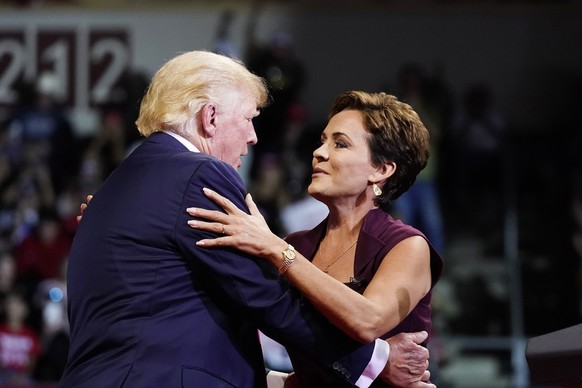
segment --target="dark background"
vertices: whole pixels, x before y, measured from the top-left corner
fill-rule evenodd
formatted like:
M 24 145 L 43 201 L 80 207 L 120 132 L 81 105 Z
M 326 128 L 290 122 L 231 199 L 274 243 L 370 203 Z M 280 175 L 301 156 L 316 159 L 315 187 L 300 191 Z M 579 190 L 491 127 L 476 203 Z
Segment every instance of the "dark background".
M 442 252 L 447 264 L 444 278 L 437 287 L 434 303 L 435 338 L 432 351 L 434 374 L 440 386 L 528 386 L 528 373 L 523 354 L 526 339 L 579 323 L 582 313 L 581 259 L 582 247 L 582 125 L 579 117 L 582 98 L 582 1 L 317 1 L 70 1 L 0 1 L 0 113 L 4 166 L 20 177 L 29 166 L 20 158 L 7 158 L 15 152 L 13 119 L 32 101 L 30 96 L 44 72 L 52 74 L 57 86 L 47 89 L 64 122 L 48 140 L 52 151 L 39 161 L 49 168 L 50 190 L 37 179 L 31 196 L 10 194 L 18 178 L 2 179 L 2 219 L 2 252 L 18 257 L 21 243 L 36 230 L 47 207 L 57 213 L 70 239 L 74 234 L 73 217 L 85 195 L 92 192 L 138 140 L 133 123 L 139 98 L 152 73 L 165 61 L 180 52 L 195 49 L 230 49 L 254 70 L 272 80 L 274 102 L 257 123 L 260 141 L 242 173 L 278 233 L 287 234 L 279 212 L 299 198 L 304 186 L 303 178 L 313 145 L 309 139 L 322 130 L 332 98 L 343 90 L 387 91 L 406 100 L 400 75 L 407 68 L 419 73 L 431 110 L 438 110 L 434 183 L 438 190 L 444 237 Z M 469 129 L 456 126 L 459 117 L 467 114 L 477 121 L 485 117 L 497 117 L 503 124 L 496 133 L 494 151 L 479 160 L 469 146 Z M 42 308 L 32 297 L 44 276 L 19 273 L 18 280 L 26 285 L 32 312 L 29 324 L 43 335 Z M 27 222 L 15 221 L 24 210 L 38 215 Z M 64 61 L 54 54 L 55 42 L 61 44 Z M 109 83 L 99 83 L 110 73 Z

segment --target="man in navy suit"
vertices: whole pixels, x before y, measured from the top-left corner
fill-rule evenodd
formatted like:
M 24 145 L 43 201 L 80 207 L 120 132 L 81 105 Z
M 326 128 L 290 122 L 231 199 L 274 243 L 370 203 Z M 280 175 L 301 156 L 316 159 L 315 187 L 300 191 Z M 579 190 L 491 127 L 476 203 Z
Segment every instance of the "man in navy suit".
M 262 260 L 243 258 L 239 252 L 229 249 L 202 249 L 194 243 L 213 234 L 189 228 L 186 208 L 192 206 L 218 209 L 203 193 L 203 187 L 222 192 L 241 208 L 246 210 L 244 185 L 236 170 L 241 164 L 241 158 L 257 140 L 252 121 L 267 102 L 267 90 L 262 79 L 252 74 L 238 61 L 202 50 L 182 54 L 169 61 L 156 73 L 142 101 L 137 126 L 145 140 L 118 167 L 95 194 L 80 223 L 70 254 L 67 279 L 71 341 L 68 363 L 60 387 L 266 387 L 266 382 L 257 329 L 311 360 L 347 384 L 368 387 L 377 376 L 396 384 L 415 381 L 417 387 L 425 386 L 428 351 L 416 344 L 425 339 L 419 333 L 394 339 L 388 364 L 389 345 L 381 339 L 366 345 L 357 343 L 334 327 L 290 289 L 281 277 Z M 292 250 L 281 254 L 292 255 Z

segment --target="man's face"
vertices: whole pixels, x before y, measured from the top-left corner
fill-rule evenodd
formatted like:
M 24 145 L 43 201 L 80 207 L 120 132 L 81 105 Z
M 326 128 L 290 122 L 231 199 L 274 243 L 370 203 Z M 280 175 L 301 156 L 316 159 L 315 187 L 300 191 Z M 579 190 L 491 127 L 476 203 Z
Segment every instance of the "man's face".
M 257 143 L 257 139 L 252 120 L 259 114 L 254 97 L 248 93 L 233 92 L 224 99 L 223 103 L 217 107 L 216 124 L 216 133 L 213 139 L 213 147 L 212 154 L 222 160 L 228 163 L 236 169 L 242 165 L 241 156 L 248 154 L 248 144 L 253 145 Z

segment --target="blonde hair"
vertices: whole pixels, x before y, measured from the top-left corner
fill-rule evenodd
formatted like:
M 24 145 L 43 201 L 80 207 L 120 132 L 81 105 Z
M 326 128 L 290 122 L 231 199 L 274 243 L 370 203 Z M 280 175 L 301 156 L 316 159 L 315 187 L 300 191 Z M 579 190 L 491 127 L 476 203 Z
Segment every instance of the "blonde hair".
M 177 56 L 165 63 L 155 74 L 141 102 L 139 116 L 136 123 L 139 132 L 144 136 L 148 136 L 157 131 L 171 131 L 184 135 L 188 127 L 188 123 L 195 119 L 196 115 L 206 103 L 213 102 L 220 103 L 222 97 L 234 91 L 247 91 L 254 97 L 258 108 L 264 107 L 268 100 L 268 93 L 266 83 L 262 78 L 251 73 L 241 62 L 225 56 L 205 51 L 190 51 Z

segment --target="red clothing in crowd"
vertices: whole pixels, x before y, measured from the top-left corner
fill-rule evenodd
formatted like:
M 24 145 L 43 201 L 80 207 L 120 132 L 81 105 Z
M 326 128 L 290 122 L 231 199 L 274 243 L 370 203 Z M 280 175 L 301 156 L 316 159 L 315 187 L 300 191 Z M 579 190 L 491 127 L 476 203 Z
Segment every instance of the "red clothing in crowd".
M 32 234 L 22 241 L 22 243 L 14 250 L 14 257 L 16 261 L 16 267 L 18 275 L 32 275 L 40 277 L 42 279 L 56 278 L 60 276 L 61 265 L 69 253 L 71 245 L 71 238 L 65 233 L 60 232 L 49 240 L 42 240 L 36 233 Z
M 0 369 L 11 371 L 18 373 L 28 373 L 32 362 L 37 359 L 41 351 L 39 338 L 35 332 L 29 328 L 23 327 L 17 330 L 13 330 L 9 326 L 3 325 L 0 328 Z

